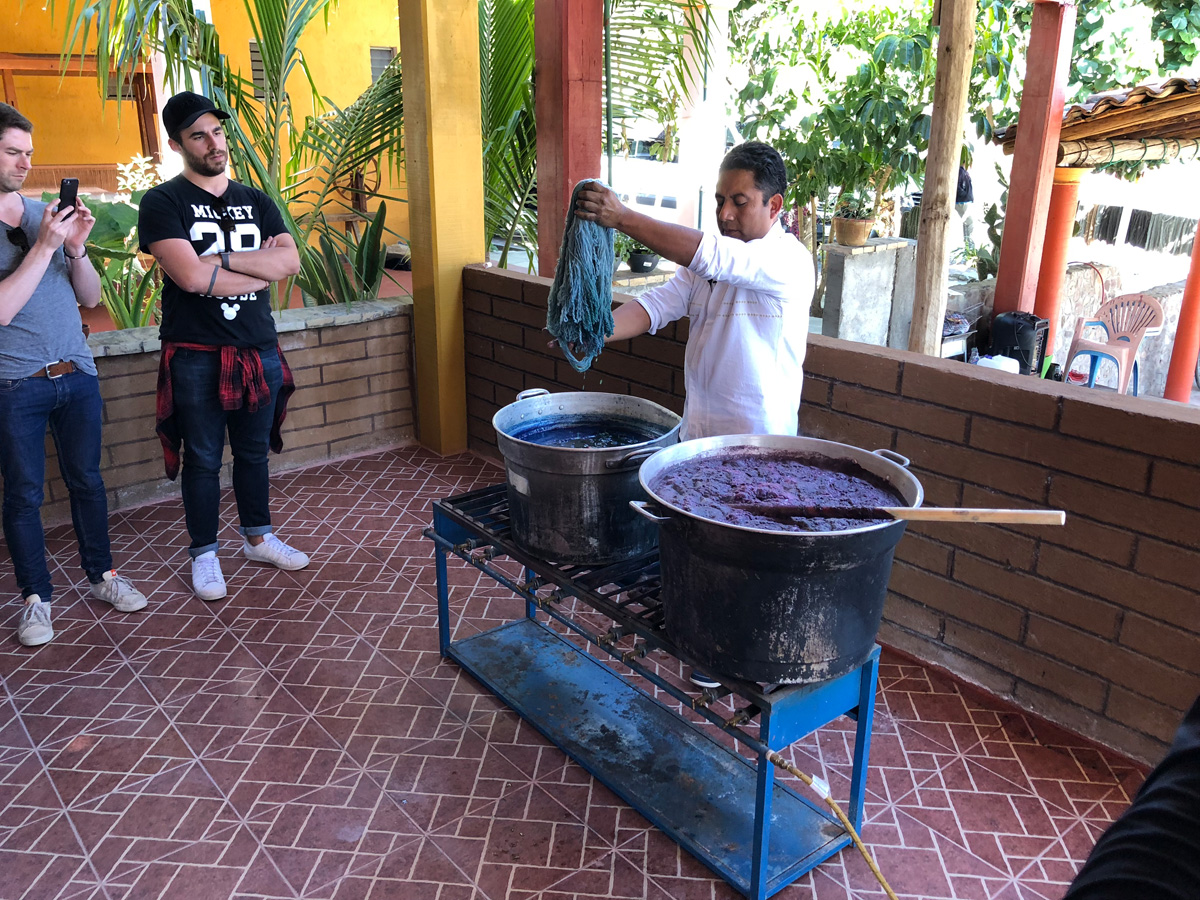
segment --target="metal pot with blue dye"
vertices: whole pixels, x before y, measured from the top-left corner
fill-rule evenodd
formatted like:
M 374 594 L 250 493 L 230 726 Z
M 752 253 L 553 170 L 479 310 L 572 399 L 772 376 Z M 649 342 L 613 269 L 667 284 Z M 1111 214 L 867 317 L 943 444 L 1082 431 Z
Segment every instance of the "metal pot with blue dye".
M 658 404 L 633 396 L 587 392 L 550 393 L 536 388 L 517 395 L 517 400 L 499 410 L 493 418 L 499 450 L 505 462 L 513 539 L 527 551 L 549 561 L 579 565 L 604 565 L 637 557 L 655 548 L 659 530 L 630 508 L 630 501 L 647 499 L 638 477 L 641 464 L 660 449 L 677 443 L 681 417 Z

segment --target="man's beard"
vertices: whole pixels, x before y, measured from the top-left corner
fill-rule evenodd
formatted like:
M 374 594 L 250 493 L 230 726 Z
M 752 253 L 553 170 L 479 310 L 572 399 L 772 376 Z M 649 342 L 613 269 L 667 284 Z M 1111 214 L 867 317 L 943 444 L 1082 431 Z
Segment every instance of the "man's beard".
M 228 160 L 227 152 L 219 163 L 209 162 L 206 157 L 195 155 L 183 149 L 181 153 L 188 168 L 200 175 L 208 177 L 219 176 L 225 172 Z

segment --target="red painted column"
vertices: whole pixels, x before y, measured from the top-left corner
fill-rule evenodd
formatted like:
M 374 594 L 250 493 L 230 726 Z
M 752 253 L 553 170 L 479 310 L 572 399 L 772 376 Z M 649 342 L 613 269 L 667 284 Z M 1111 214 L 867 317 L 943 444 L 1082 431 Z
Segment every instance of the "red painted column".
M 1034 314 L 1049 321 L 1045 359 L 1049 360 L 1054 347 L 1058 324 L 1061 294 L 1067 266 L 1068 247 L 1076 216 L 1081 178 L 1091 169 L 1061 167 L 1054 169 L 1041 261 L 1036 286 Z
M 600 176 L 603 99 L 603 0 L 535 0 L 535 73 L 537 136 L 539 274 L 553 276 L 562 237 L 571 190 L 580 179 Z
M 1180 316 L 1173 348 L 1164 396 L 1169 400 L 1189 402 L 1200 348 L 1200 226 L 1199 224 L 1193 246 L 1189 272 L 1184 291 Z
M 1024 88 L 1019 116 L 996 287 L 994 312 L 1033 311 L 1046 225 L 1070 65 L 1076 10 L 1071 0 L 1035 0 Z

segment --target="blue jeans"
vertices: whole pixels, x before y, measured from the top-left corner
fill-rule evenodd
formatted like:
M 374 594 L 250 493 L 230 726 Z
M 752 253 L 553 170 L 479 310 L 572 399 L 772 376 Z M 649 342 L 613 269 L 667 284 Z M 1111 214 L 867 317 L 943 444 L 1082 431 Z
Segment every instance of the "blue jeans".
M 268 452 L 276 400 L 282 383 L 282 370 L 276 349 L 259 351 L 265 378 L 271 394 L 270 401 L 253 413 L 244 407 L 228 411 L 222 408 L 219 397 L 220 352 L 178 348 L 171 359 L 174 412 L 183 439 L 181 481 L 186 523 L 191 541 L 189 552 L 192 558 L 218 549 L 220 476 L 226 431 L 233 458 L 233 486 L 243 535 L 262 535 L 270 532 Z
M 37 593 L 43 601 L 51 601 L 52 587 L 46 561 L 44 534 L 40 512 L 44 497 L 46 429 L 50 429 L 57 451 L 60 470 L 68 490 L 73 524 L 78 541 L 82 566 L 92 584 L 99 582 L 112 565 L 108 528 L 106 491 L 100 473 L 102 404 L 97 377 L 78 371 L 56 378 L 34 377 L 0 381 L 0 470 L 4 482 L 3 530 L 23 597 Z

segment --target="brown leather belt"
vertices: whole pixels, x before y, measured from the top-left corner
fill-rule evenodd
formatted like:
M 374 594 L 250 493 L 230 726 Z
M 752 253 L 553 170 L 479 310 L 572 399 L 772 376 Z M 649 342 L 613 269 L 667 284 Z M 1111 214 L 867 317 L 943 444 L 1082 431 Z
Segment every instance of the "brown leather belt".
M 53 363 L 47 365 L 42 369 L 35 372 L 29 377 L 46 377 L 52 379 L 58 378 L 64 375 L 75 372 L 77 369 L 76 365 L 73 361 L 67 360 Z

